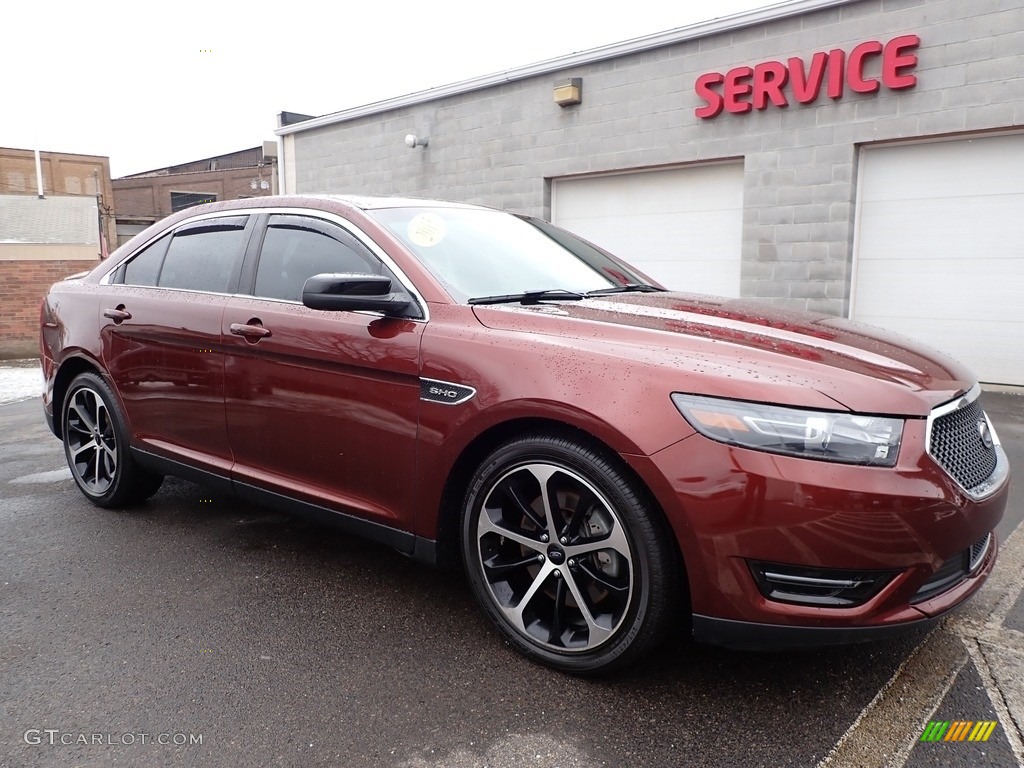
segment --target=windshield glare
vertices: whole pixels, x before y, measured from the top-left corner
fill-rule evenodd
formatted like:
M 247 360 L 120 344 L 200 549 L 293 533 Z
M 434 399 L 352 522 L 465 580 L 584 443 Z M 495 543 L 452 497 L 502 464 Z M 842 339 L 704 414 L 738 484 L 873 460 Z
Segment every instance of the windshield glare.
M 593 247 L 548 223 L 498 211 L 488 210 L 431 207 L 380 209 L 369 212 L 409 249 L 445 285 L 456 301 L 541 290 L 562 290 L 580 293 L 638 282 L 646 281 Z

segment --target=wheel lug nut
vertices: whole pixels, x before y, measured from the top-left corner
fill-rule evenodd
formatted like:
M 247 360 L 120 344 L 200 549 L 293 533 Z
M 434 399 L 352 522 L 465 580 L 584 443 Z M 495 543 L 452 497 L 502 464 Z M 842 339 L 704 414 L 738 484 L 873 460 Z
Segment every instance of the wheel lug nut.
M 567 537 L 561 537 L 559 542 L 563 545 L 567 545 L 568 541 Z
M 536 558 L 538 562 L 544 562 L 546 558 L 544 554 L 538 554 L 537 558 Z
M 576 562 L 575 560 L 570 558 L 567 562 L 567 564 L 570 568 L 574 568 L 576 566 Z
M 553 574 L 556 579 L 561 578 L 562 574 L 559 570 L 555 570 Z
M 547 543 L 549 540 L 549 535 L 545 533 L 546 534 L 541 534 L 540 539 L 541 542 Z

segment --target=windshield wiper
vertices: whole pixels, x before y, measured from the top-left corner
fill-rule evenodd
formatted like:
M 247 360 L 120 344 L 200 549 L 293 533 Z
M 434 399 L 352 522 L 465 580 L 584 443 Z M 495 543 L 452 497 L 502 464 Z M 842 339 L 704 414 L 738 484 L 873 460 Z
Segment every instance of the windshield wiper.
M 585 295 L 588 297 L 633 292 L 661 292 L 666 290 L 652 285 L 639 283 L 627 283 L 627 284 L 589 291 Z
M 545 299 L 580 300 L 585 298 L 586 294 L 560 289 L 544 289 L 512 294 L 477 297 L 468 299 L 468 303 L 472 305 L 510 303 L 518 302 L 525 305 L 537 303 Z

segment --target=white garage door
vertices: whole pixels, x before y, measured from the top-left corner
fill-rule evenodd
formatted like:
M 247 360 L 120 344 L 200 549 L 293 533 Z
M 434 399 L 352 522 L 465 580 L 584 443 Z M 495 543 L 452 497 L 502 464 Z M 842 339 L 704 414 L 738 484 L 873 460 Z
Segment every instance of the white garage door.
M 859 206 L 852 305 L 852 317 L 909 335 L 959 358 L 984 382 L 1024 385 L 1024 134 L 1015 134 L 910 145 L 864 148 L 860 157 Z
M 554 180 L 552 194 L 552 216 L 554 223 L 576 233 L 626 260 L 671 289 L 738 297 L 740 289 L 743 193 L 743 164 L 730 163 L 665 170 Z

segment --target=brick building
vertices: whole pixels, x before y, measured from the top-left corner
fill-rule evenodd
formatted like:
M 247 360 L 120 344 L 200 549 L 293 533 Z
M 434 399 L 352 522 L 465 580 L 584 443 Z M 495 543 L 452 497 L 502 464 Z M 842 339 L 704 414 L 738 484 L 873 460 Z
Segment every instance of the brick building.
M 962 358 L 986 381 L 1024 385 L 1024 354 L 1008 354 L 1024 337 L 1024 161 L 1024 8 L 1018 0 L 796 0 L 575 54 L 279 127 L 283 191 L 429 196 L 487 204 L 548 218 L 620 254 L 672 288 L 748 298 L 862 320 L 918 338 Z
M 103 248 L 101 233 L 108 243 L 115 238 L 114 219 L 109 205 L 113 197 L 108 157 L 52 152 L 39 152 L 40 186 L 34 150 L 0 148 L 0 356 L 31 356 L 37 353 L 39 303 L 50 285 L 65 276 L 91 268 L 100 259 Z
M 276 190 L 276 170 L 273 166 L 272 152 L 266 152 L 263 146 L 122 177 L 113 181 L 115 208 L 117 212 L 117 245 L 122 244 L 151 224 L 178 210 L 204 202 L 270 195 Z

